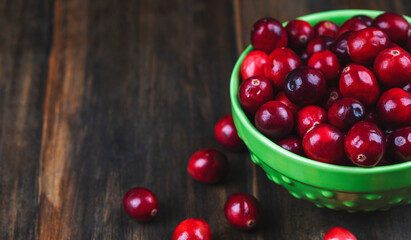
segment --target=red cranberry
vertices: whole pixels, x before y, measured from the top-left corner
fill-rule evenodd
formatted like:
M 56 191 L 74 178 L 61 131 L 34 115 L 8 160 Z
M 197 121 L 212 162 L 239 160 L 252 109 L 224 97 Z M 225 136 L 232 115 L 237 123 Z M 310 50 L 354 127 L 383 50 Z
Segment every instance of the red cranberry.
M 350 57 L 347 50 L 347 44 L 348 38 L 355 32 L 351 31 L 347 31 L 339 36 L 332 45 L 331 48 L 331 49 L 338 58 L 342 60 L 341 61 L 346 63 L 351 61 Z
M 340 227 L 336 227 L 332 228 L 325 234 L 324 239 L 325 240 L 357 240 L 357 239 L 351 232 L 344 228 Z
M 307 44 L 314 36 L 314 31 L 311 25 L 307 22 L 303 20 L 291 20 L 293 21 L 289 21 L 285 28 L 285 29 L 287 33 L 290 46 L 291 46 L 296 49 L 300 49 L 304 48 Z
M 136 187 L 131 189 L 124 195 L 123 200 L 123 207 L 125 212 L 132 218 L 139 221 L 148 221 L 154 218 L 158 212 L 159 208 L 159 202 L 155 194 L 151 191 L 145 188 L 141 187 Z
M 411 93 L 411 83 L 409 83 L 403 87 L 403 91 L 404 90 L 408 92 Z
M 398 88 L 393 88 L 383 93 L 378 101 L 377 106 L 377 110 L 378 114 L 383 122 L 387 125 L 396 127 L 409 126 L 411 125 L 411 94 L 402 89 Z
M 367 26 L 371 26 L 372 24 L 373 19 L 371 17 L 364 15 L 357 15 L 352 18 L 354 18 L 358 19 L 364 22 Z
M 253 25 L 251 33 L 251 42 L 254 49 L 261 50 L 267 53 L 269 53 L 275 49 L 278 48 L 287 46 L 287 40 L 288 42 L 287 34 L 285 30 L 280 22 L 274 19 L 270 18 L 264 18 L 259 20 Z
M 209 148 L 203 149 L 196 152 L 192 155 L 189 161 L 187 169 L 190 175 L 195 179 L 201 182 L 208 183 L 214 183 L 218 182 L 227 174 L 228 168 L 228 162 L 226 156 L 220 151 L 216 149 Z
M 296 69 L 289 73 L 284 83 L 284 91 L 287 98 L 292 102 L 300 106 L 304 106 L 313 104 L 322 99 L 326 92 L 326 81 L 324 75 L 318 70 L 311 67 L 305 66 Z
M 406 127 L 398 129 L 393 133 L 392 140 L 392 141 L 390 145 L 392 149 L 393 150 L 391 150 L 397 159 L 403 162 L 410 161 L 411 161 L 411 127 Z
M 385 148 L 386 144 L 384 134 L 378 126 L 373 123 L 369 122 L 358 122 L 349 130 L 345 138 L 344 147 L 346 155 L 355 165 L 365 167 L 371 167 L 377 165 L 382 158 L 385 152 Z
M 315 126 L 309 131 L 304 135 L 302 144 L 305 154 L 310 158 L 317 161 L 331 164 L 340 165 L 345 164 L 344 152 L 343 148 L 344 144 L 344 136 L 337 128 L 333 126 L 328 124 L 323 123 Z
M 262 105 L 258 110 L 255 115 L 255 123 L 256 127 L 260 132 L 269 137 L 276 138 L 280 138 L 290 133 L 293 127 L 293 116 L 291 111 L 284 105 L 278 101 L 271 101 Z
M 253 196 L 249 194 L 245 193 L 237 193 L 228 197 L 228 198 L 224 206 L 224 210 L 225 216 L 228 222 L 234 227 L 241 230 L 249 230 L 255 228 L 259 224 L 262 214 L 262 210 L 260 205 L 257 199 Z
M 370 111 L 368 111 L 365 116 L 364 121 L 371 122 L 377 125 L 380 125 L 380 120 L 378 115 L 376 111 L 372 110 Z
M 252 77 L 241 83 L 238 94 L 238 99 L 240 104 L 244 110 L 252 114 L 254 114 L 261 105 L 273 99 L 274 95 L 272 86 L 270 82 L 264 77 Z
M 249 52 L 244 59 L 241 65 L 241 72 L 242 80 L 249 79 L 247 78 L 258 76 L 264 76 L 264 67 L 268 59 L 268 56 L 264 51 L 255 50 L 250 52 Z
M 268 57 L 268 61 L 265 67 L 265 73 L 266 77 L 270 80 L 272 84 L 275 89 L 281 89 L 284 81 L 289 72 L 295 69 L 301 65 L 301 62 L 298 56 L 295 52 L 288 48 L 278 48 L 273 51 Z
M 342 98 L 332 105 L 328 111 L 328 119 L 330 123 L 338 128 L 342 131 L 347 131 L 356 123 L 363 120 L 365 116 L 365 108 L 361 102 L 355 99 L 351 98 Z
M 337 37 L 341 35 L 346 32 L 351 31 L 358 31 L 364 29 L 368 27 L 366 23 L 361 20 L 357 18 L 352 18 L 346 21 L 341 25 L 337 34 Z
M 363 64 L 365 65 L 372 64 L 378 53 L 385 49 L 389 46 L 389 39 L 387 35 L 381 29 L 375 28 L 370 27 L 365 29 L 364 29 L 354 33 L 351 35 L 347 42 L 347 50 L 350 56 L 351 60 L 357 63 Z
M 306 50 L 306 51 L 309 57 L 310 56 L 316 52 L 318 52 L 324 50 L 329 50 L 334 41 L 335 40 L 331 37 L 327 36 L 320 36 L 313 38 L 308 44 Z
M 322 104 L 323 108 L 324 108 L 327 110 L 337 101 L 342 98 L 342 96 L 338 88 L 329 88 L 325 96 Z
M 294 117 L 297 113 L 299 109 L 299 107 L 293 103 L 286 97 L 284 92 L 282 91 L 276 95 L 276 96 L 274 100 L 279 101 L 287 107 L 293 114 Z
M 324 75 L 328 83 L 330 83 L 338 77 L 341 68 L 338 59 L 335 54 L 328 50 L 323 50 L 313 54 L 310 58 L 308 62 L 308 66 L 312 67 L 321 71 Z
M 393 48 L 389 48 L 379 53 L 374 63 L 374 71 L 381 84 L 388 87 L 392 88 L 396 87 L 401 88 L 410 83 L 411 79 L 411 54 L 399 47 L 395 47 Z
M 373 26 L 381 29 L 389 36 L 390 40 L 401 45 L 406 43 L 409 29 L 410 31 L 410 26 L 406 19 L 402 16 L 398 14 L 394 13 L 384 13 L 375 18 L 373 22 Z
M 329 36 L 334 38 L 336 36 L 338 29 L 338 25 L 331 21 L 319 21 L 314 27 L 314 31 L 316 36 Z
M 303 137 L 305 133 L 318 124 L 327 122 L 327 116 L 326 111 L 322 108 L 318 106 L 312 105 L 303 108 L 298 112 L 296 116 L 295 121 L 296 130 L 299 136 Z
M 216 124 L 214 130 L 215 136 L 217 141 L 224 147 L 231 150 L 239 150 L 243 148 L 243 142 L 239 137 L 233 120 L 232 113 L 221 118 Z
M 302 142 L 301 138 L 294 136 L 290 136 L 283 139 L 277 143 L 278 145 L 287 150 L 301 156 L 304 154 L 302 146 Z
M 211 230 L 208 224 L 203 220 L 201 219 L 197 219 L 191 218 L 183 221 L 177 226 L 173 234 L 172 240 L 212 240 L 212 235 Z
M 377 100 L 380 93 L 379 85 L 373 73 L 367 68 L 361 65 L 355 64 L 348 64 L 342 71 L 340 78 L 339 85 L 341 93 L 344 97 L 351 97 L 356 99 L 360 101 L 367 106 L 374 104 Z

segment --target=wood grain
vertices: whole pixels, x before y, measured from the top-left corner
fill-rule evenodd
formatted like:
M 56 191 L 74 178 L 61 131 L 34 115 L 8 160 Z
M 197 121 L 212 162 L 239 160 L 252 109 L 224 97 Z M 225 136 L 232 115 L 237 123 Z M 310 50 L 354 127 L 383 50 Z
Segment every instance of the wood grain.
M 213 239 L 320 239 L 327 229 L 337 225 L 349 228 L 361 239 L 407 239 L 411 233 L 409 222 L 411 207 L 402 207 L 383 212 L 352 214 L 319 209 L 309 203 L 295 199 L 282 188 L 269 181 L 262 170 L 251 163 L 247 152 L 236 153 L 228 152 L 230 173 L 222 183 L 209 186 L 195 181 L 186 173 L 186 165 L 190 155 L 201 148 L 211 147 L 220 148 L 214 139 L 213 126 L 219 118 L 230 112 L 228 81 L 236 59 L 249 42 L 249 30 L 254 21 L 262 17 L 271 16 L 283 21 L 308 13 L 332 9 L 349 8 L 385 9 L 410 15 L 411 7 L 406 0 L 384 1 L 319 1 L 295 0 L 169 1 L 48 0 L 42 1 L 0 1 L 0 163 L 0 239 L 170 239 L 174 229 L 185 218 L 195 217 L 206 219 L 213 231 Z M 224 218 L 223 205 L 228 195 L 240 191 L 252 193 L 260 199 L 265 212 L 264 223 L 258 230 L 247 233 L 240 232 L 230 227 Z M 133 186 L 144 186 L 153 190 L 160 200 L 160 213 L 151 223 L 143 224 L 133 221 L 123 212 L 121 203 L 123 194 Z

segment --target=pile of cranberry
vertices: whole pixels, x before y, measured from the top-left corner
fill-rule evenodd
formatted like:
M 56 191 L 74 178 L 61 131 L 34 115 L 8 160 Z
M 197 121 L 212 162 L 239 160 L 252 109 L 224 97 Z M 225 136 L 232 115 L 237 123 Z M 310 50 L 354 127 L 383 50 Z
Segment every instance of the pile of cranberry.
M 292 20 L 284 27 L 275 19 L 265 18 L 256 22 L 251 30 L 252 51 L 247 54 L 241 66 L 241 84 L 238 91 L 238 99 L 241 106 L 259 131 L 282 147 L 294 153 L 321 162 L 338 165 L 351 165 L 365 167 L 388 165 L 411 160 L 411 42 L 410 25 L 403 16 L 393 13 L 384 13 L 373 19 L 367 16 L 361 15 L 352 17 L 339 26 L 331 21 L 321 21 L 313 27 L 307 22 L 302 20 Z

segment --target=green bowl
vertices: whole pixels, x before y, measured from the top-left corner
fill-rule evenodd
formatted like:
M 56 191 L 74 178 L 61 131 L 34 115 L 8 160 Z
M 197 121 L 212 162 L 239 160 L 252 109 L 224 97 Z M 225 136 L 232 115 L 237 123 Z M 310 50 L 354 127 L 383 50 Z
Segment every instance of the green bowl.
M 286 188 L 290 194 L 299 199 L 304 199 L 314 203 L 317 207 L 338 210 L 346 210 L 350 212 L 365 211 L 386 210 L 394 206 L 411 204 L 411 162 L 402 163 L 393 165 L 370 168 L 364 168 L 332 165 L 315 161 L 292 153 L 280 147 L 267 138 L 256 129 L 247 117 L 237 101 L 237 93 L 240 79 L 239 74 L 240 66 L 246 54 L 253 49 L 250 45 L 241 55 L 236 63 L 231 76 L 230 87 L 230 96 L 234 121 L 239 136 L 245 143 L 250 152 L 252 161 L 265 171 L 269 179 Z M 361 14 L 367 15 L 373 18 L 382 13 L 381 11 L 365 10 L 335 10 L 307 15 L 299 18 L 309 22 L 313 25 L 322 20 L 331 20 L 339 24 L 353 16 Z M 407 21 L 411 22 L 411 18 L 406 17 Z

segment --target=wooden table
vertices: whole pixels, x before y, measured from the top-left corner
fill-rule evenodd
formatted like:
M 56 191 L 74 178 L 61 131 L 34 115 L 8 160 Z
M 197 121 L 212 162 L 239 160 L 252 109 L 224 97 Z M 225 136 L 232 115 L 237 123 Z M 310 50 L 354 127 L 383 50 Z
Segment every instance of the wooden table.
M 210 225 L 215 239 L 320 239 L 329 228 L 339 225 L 348 228 L 361 239 L 411 239 L 411 207 L 400 207 L 384 212 L 353 214 L 317 208 L 310 203 L 295 199 L 282 188 L 269 181 L 262 170 L 252 164 L 247 153 L 229 153 L 230 173 L 222 183 L 209 186 L 195 181 L 187 174 L 186 163 L 193 152 L 206 147 L 219 147 L 214 138 L 213 126 L 220 117 L 230 112 L 228 83 L 231 71 L 239 54 L 249 43 L 249 32 L 253 22 L 262 17 L 271 16 L 283 21 L 314 12 L 332 9 L 357 8 L 383 9 L 410 15 L 411 6 L 407 0 L 387 1 L 354 0 L 350 1 L 303 1 L 299 0 L 253 1 L 238 0 L 228 1 L 159 1 L 57 0 L 32 1 L 0 1 L 0 239 L 170 239 L 174 229 L 180 221 L 190 217 L 204 218 Z M 230 227 L 224 217 L 222 208 L 227 196 L 238 191 L 251 192 L 260 199 L 265 213 L 264 223 L 258 230 L 247 233 L 237 231 Z M 142 224 L 132 221 L 122 210 L 122 195 L 133 186 L 146 186 L 156 193 L 161 203 L 160 213 L 152 223 Z

